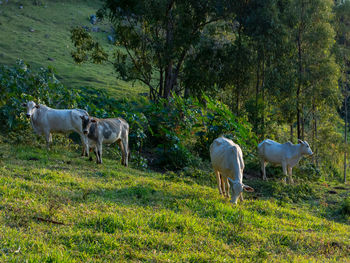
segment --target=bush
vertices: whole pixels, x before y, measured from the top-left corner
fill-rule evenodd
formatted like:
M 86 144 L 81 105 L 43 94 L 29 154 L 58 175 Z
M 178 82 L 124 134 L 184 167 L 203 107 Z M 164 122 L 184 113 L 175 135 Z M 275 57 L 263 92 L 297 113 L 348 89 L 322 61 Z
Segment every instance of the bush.
M 195 134 L 199 137 L 196 146 L 200 155 L 205 158 L 209 158 L 209 148 L 214 139 L 222 135 L 232 140 L 240 146 L 245 154 L 249 156 L 252 154 L 252 149 L 257 148 L 257 138 L 251 130 L 251 125 L 243 119 L 238 119 L 229 109 L 226 105 L 218 101 L 213 100 L 203 94 L 203 97 L 207 108 L 199 107 L 198 112 L 199 112 L 198 117 L 199 120 L 195 126 L 202 128 Z
M 5 124 L 4 128 L 8 130 L 6 131 L 24 129 L 28 124 L 24 117 L 22 103 L 30 100 L 34 100 L 38 103 L 42 103 L 49 106 L 58 107 L 71 108 L 75 106 L 77 94 L 76 90 L 68 89 L 64 88 L 62 84 L 55 77 L 53 68 L 44 69 L 40 68 L 39 72 L 35 73 L 31 71 L 29 65 L 25 64 L 22 60 L 18 60 L 15 67 L 0 66 L 0 121 Z
M 342 201 L 340 208 L 340 212 L 341 214 L 346 216 L 350 216 L 350 197 L 348 197 Z

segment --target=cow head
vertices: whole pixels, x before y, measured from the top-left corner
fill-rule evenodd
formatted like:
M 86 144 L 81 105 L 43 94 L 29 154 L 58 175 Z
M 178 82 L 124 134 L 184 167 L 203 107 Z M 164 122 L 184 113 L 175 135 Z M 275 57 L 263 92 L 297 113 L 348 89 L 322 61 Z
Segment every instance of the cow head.
M 22 106 L 26 107 L 27 110 L 26 117 L 29 118 L 33 115 L 36 109 L 40 108 L 40 106 L 34 102 L 32 101 L 28 101 L 30 102 L 24 103 L 23 102 Z
M 238 199 L 240 195 L 241 195 L 243 191 L 252 192 L 254 192 L 254 189 L 251 187 L 240 182 L 234 181 L 230 178 L 229 177 L 229 182 L 232 189 L 232 198 L 231 202 L 235 204 L 237 204 Z
M 89 134 L 89 132 L 91 124 L 96 122 L 97 121 L 89 116 L 85 115 L 81 115 L 80 117 L 82 120 L 82 129 L 84 134 L 87 135 Z
M 309 145 L 306 141 L 301 141 L 303 140 L 298 139 L 298 142 L 301 146 L 301 153 L 305 155 L 312 155 L 313 153 Z

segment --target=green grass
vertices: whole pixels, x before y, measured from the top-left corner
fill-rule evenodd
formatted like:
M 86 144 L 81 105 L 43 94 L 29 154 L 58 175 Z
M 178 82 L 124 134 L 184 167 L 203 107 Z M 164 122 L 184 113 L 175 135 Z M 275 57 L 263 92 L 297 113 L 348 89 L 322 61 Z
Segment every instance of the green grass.
M 3 142 L 0 146 L 0 262 L 100 262 L 276 262 L 350 262 L 349 216 L 340 214 L 341 202 L 349 193 L 349 185 L 326 184 L 314 183 L 307 187 L 303 182 L 292 186 L 284 186 L 278 181 L 262 182 L 258 179 L 245 182 L 256 188 L 256 193 L 245 195 L 245 201 L 233 207 L 227 200 L 219 196 L 212 173 L 208 172 L 200 178 L 193 176 L 179 176 L 138 170 L 121 166 L 118 154 L 110 148 L 104 156 L 104 164 L 99 166 L 79 156 L 79 150 L 73 145 L 64 147 L 57 143 L 48 153 L 41 140 L 33 146 L 14 146 Z
M 4 0 L 0 7 L 0 63 L 11 65 L 15 63 L 18 58 L 22 59 L 35 68 L 52 66 L 56 69 L 58 78 L 68 87 L 74 87 L 91 86 L 97 88 L 102 88 L 108 91 L 110 95 L 116 98 L 137 96 L 138 93 L 146 92 L 148 90 L 138 84 L 134 85 L 121 81 L 117 81 L 113 68 L 110 64 L 97 65 L 90 63 L 82 65 L 78 65 L 73 62 L 70 53 L 74 48 L 70 39 L 70 28 L 77 26 L 87 26 L 92 27 L 89 21 L 89 16 L 95 13 L 101 5 L 101 1 L 82 1 L 84 0 L 70 1 L 67 0 L 61 1 L 46 0 L 42 1 L 14 1 L 10 0 L 6 5 Z M 107 37 L 110 32 L 110 25 L 102 21 L 96 25 L 106 32 L 91 33 L 93 37 L 99 40 L 107 49 L 111 54 L 113 50 L 113 46 L 107 43 Z M 34 5 L 33 2 L 40 2 L 44 5 Z M 19 9 L 20 3 L 23 5 L 23 9 Z M 48 60 L 49 57 L 55 60 L 53 61 Z M 29 31 L 34 28 L 34 32 Z

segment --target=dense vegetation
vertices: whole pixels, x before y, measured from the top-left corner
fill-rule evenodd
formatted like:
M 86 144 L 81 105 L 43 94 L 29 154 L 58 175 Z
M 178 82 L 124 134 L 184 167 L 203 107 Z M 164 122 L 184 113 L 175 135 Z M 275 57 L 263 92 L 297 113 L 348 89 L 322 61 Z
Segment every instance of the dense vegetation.
M 284 141 L 289 140 L 295 143 L 298 138 L 309 141 L 315 153 L 311 163 L 326 176 L 340 177 L 343 169 L 343 154 L 349 150 L 343 138 L 344 130 L 348 130 L 347 120 L 344 129 L 344 119 L 347 118 L 350 59 L 349 19 L 350 9 L 350 1 L 306 1 L 302 0 L 236 1 L 215 0 L 211 1 L 134 1 L 105 0 L 103 6 L 98 12 L 99 17 L 110 22 L 114 27 L 116 42 L 120 46 L 115 49 L 116 54 L 112 56 L 88 33 L 82 28 L 72 29 L 72 40 L 76 48 L 72 55 L 76 62 L 92 61 L 98 63 L 106 60 L 114 65 L 118 78 L 128 81 L 140 81 L 149 87 L 149 96 L 153 101 L 162 98 L 168 99 L 177 94 L 201 99 L 203 92 L 225 103 L 235 114 L 251 123 L 254 132 L 259 139 L 269 138 Z M 347 103 L 346 107 L 342 107 L 342 102 Z

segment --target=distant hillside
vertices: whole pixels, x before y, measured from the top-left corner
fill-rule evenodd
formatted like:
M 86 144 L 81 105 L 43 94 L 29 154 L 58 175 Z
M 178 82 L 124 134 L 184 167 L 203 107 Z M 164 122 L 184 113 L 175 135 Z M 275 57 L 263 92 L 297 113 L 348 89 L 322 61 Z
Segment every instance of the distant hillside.
M 113 69 L 111 65 L 104 65 L 86 64 L 81 66 L 74 63 L 71 57 L 70 53 L 73 48 L 70 38 L 70 29 L 75 26 L 87 26 L 91 30 L 93 26 L 100 32 L 92 32 L 93 36 L 99 39 L 101 43 L 111 47 L 110 51 L 113 51 L 112 45 L 108 44 L 107 38 L 110 33 L 110 26 L 106 23 L 99 23 L 92 25 L 89 21 L 89 15 L 94 14 L 101 5 L 101 1 L 26 1 L 2 0 L 0 6 L 0 63 L 5 64 L 14 64 L 19 57 L 35 68 L 52 66 L 56 69 L 58 78 L 68 87 L 74 87 L 89 86 L 106 89 L 114 97 L 134 96 L 141 92 L 145 92 L 145 89 L 139 86 L 136 87 L 121 81 L 117 81 Z

